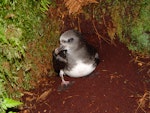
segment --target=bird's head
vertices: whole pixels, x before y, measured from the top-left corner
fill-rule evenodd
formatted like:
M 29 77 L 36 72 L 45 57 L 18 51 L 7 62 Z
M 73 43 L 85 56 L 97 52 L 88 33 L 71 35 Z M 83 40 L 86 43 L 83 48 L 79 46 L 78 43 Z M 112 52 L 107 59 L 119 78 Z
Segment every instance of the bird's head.
M 61 46 L 65 49 L 63 50 L 72 51 L 79 49 L 80 45 L 82 45 L 83 42 L 81 37 L 80 33 L 74 30 L 69 30 L 65 32 L 60 36 L 60 46 Z

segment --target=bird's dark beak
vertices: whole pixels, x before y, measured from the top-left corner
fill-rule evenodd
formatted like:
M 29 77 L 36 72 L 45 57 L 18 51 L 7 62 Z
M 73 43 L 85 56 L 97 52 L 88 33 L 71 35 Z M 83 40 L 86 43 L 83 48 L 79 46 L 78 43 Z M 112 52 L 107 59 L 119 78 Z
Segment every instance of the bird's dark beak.
M 61 51 L 63 51 L 65 47 L 63 45 L 59 45 L 61 46 L 55 49 L 55 54 L 57 54 Z

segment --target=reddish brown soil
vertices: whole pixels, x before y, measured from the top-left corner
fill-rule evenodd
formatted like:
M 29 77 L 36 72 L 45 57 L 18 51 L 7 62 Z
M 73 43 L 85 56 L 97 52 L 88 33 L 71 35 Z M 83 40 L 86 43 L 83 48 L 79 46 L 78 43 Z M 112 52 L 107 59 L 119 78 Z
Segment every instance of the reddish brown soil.
M 65 76 L 65 80 L 75 81 L 75 83 L 70 87 L 67 90 L 59 92 L 57 89 L 61 83 L 61 79 L 57 76 L 49 77 L 41 79 L 37 88 L 28 92 L 25 92 L 25 96 L 23 98 L 25 105 L 25 109 L 21 112 L 26 113 L 150 113 L 149 109 L 141 110 L 140 105 L 139 108 L 137 103 L 141 95 L 142 97 L 149 86 L 145 81 L 144 76 L 143 78 L 144 73 L 139 73 L 137 65 L 131 62 L 132 58 L 131 54 L 126 47 L 122 44 L 116 41 L 116 46 L 112 45 L 102 42 L 100 47 L 96 46 L 95 47 L 99 48 L 99 52 L 101 57 L 101 61 L 96 70 L 89 76 L 82 78 L 72 78 Z M 100 45 L 99 44 L 99 40 L 91 38 L 90 40 L 93 45 Z

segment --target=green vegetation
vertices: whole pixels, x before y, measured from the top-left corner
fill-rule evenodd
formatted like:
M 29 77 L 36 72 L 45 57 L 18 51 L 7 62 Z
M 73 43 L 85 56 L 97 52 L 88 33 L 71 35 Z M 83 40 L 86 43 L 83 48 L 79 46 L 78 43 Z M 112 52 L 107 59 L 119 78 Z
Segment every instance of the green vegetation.
M 135 12 L 134 10 L 134 16 L 137 13 L 138 13 L 136 17 L 133 18 L 132 25 L 130 28 L 131 30 L 130 34 L 131 36 L 131 42 L 128 47 L 129 47 L 130 50 L 136 51 L 142 53 L 149 54 L 150 56 L 150 20 L 149 22 L 150 18 L 150 7 L 149 3 L 150 1 L 146 0 L 148 1 L 144 0 L 146 1 L 142 1 L 140 5 L 139 3 L 136 7 L 140 7 L 138 11 L 138 12 Z
M 9 98 L 17 99 L 21 96 L 21 92 L 23 89 L 27 89 L 31 88 L 30 81 L 31 78 L 29 72 L 30 68 L 30 61 L 25 59 L 27 47 L 27 44 L 37 38 L 42 31 L 40 29 L 42 20 L 45 16 L 46 15 L 42 12 L 46 12 L 48 9 L 48 5 L 52 4 L 53 3 L 49 0 L 1 0 L 0 3 L 0 56 L 0 113 L 4 112 L 7 108 L 14 107 L 20 104 L 14 101 L 10 101 Z M 9 101 L 10 103 L 8 106 Z
M 112 6 L 112 9 L 111 16 L 114 24 L 117 25 L 117 33 L 121 41 L 125 41 L 129 49 L 135 52 L 141 53 L 144 54 L 150 54 L 150 33 L 149 35 L 150 29 L 150 14 L 149 10 L 150 10 L 149 0 L 141 1 L 143 0 L 133 1 L 127 0 L 129 1 L 119 2 L 119 1 Z
M 2 109 L 6 110 L 2 112 L 5 113 L 7 113 L 5 111 L 9 109 L 10 108 L 11 108 L 24 104 L 18 101 L 13 100 L 8 98 L 5 98 L 1 104 Z M 8 113 L 16 113 L 11 110 L 9 110 Z
M 134 52 L 145 55 L 150 55 L 150 20 L 150 4 L 149 6 L 150 0 L 140 0 L 136 1 L 126 0 L 103 0 L 105 1 L 100 1 L 99 4 L 90 5 L 87 9 L 85 8 L 89 14 L 92 12 L 96 20 L 99 22 L 104 24 L 107 30 L 109 36 L 111 40 L 113 40 L 117 37 L 115 36 L 119 37 L 120 41 L 124 42 L 127 46 L 128 48 Z

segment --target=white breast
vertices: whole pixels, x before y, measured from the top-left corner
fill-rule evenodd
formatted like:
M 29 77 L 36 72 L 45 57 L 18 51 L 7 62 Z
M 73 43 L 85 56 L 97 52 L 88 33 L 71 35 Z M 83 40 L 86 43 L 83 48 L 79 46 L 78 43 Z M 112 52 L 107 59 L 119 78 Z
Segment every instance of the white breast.
M 81 61 L 77 61 L 77 65 L 76 65 L 70 70 L 69 71 L 65 70 L 64 69 L 65 74 L 66 74 L 71 77 L 81 77 L 86 76 L 93 72 L 96 67 L 93 66 L 93 64 L 86 64 Z

